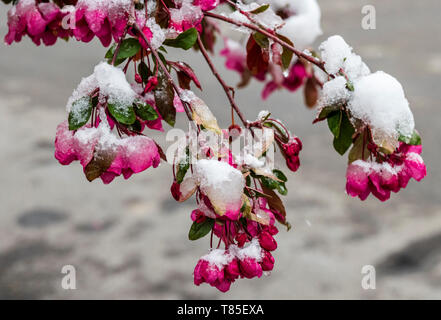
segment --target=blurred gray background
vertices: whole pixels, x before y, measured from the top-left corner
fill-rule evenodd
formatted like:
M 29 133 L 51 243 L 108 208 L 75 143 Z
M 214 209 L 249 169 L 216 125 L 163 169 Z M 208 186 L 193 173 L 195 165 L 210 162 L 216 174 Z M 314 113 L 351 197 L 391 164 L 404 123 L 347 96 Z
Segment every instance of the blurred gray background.
M 397 77 L 403 85 L 415 116 L 417 126 L 423 137 L 424 151 L 423 156 L 428 167 L 428 176 L 420 183 L 414 182 L 386 203 L 370 198 L 365 203 L 344 194 L 346 161 L 332 149 L 331 136 L 325 124 L 311 125 L 315 112 L 305 109 L 301 94 L 276 93 L 266 103 L 259 100 L 261 84 L 256 83 L 237 93 L 238 102 L 249 119 L 254 119 L 260 110 L 269 109 L 303 140 L 302 165 L 298 173 L 289 175 L 289 193 L 285 200 L 293 230 L 287 232 L 282 228 L 277 238 L 280 248 L 275 252 L 276 266 L 271 276 L 253 280 L 238 280 L 225 295 L 208 286 L 195 287 L 192 282 L 192 271 L 199 257 L 207 252 L 209 241 L 205 239 L 193 243 L 186 239 L 194 200 L 178 204 L 170 197 L 171 167 L 166 164 L 155 170 L 150 169 L 126 181 L 120 178 L 106 187 L 99 181 L 87 182 L 78 163 L 63 168 L 53 157 L 56 124 L 66 119 L 65 106 L 67 99 L 82 77 L 91 74 L 94 65 L 101 61 L 106 50 L 95 41 L 90 45 L 60 41 L 53 47 L 36 47 L 27 39 L 10 47 L 0 44 L 0 298 L 59 299 L 195 298 L 272 299 L 325 298 L 375 299 L 382 298 L 441 298 L 441 233 L 440 106 L 441 46 L 439 12 L 441 5 L 439 0 L 321 0 L 324 34 L 319 40 L 334 34 L 341 34 L 365 60 L 373 71 L 383 70 Z M 201 94 L 223 125 L 227 124 L 228 106 L 226 98 L 200 57 L 190 53 L 185 55 L 205 87 Z M 361 29 L 361 7 L 366 4 L 374 4 L 377 11 L 377 31 Z M 374 264 L 377 271 L 377 290 L 364 291 L 361 286 L 361 267 Z M 68 264 L 76 266 L 77 290 L 61 289 L 61 268 Z M 6 5 L 0 5 L 0 35 L 6 35 Z M 223 74 L 231 85 L 240 81 L 235 73 L 224 70 Z M 182 53 L 171 52 L 172 57 L 182 57 Z M 216 59 L 219 68 L 224 60 Z

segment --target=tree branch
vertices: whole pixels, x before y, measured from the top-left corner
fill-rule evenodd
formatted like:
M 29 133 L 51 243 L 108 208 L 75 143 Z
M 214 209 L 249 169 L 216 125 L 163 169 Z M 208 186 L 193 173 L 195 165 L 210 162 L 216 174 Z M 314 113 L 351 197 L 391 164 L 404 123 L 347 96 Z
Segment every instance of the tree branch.
M 198 44 L 200 49 L 212 72 L 219 82 L 223 88 L 227 96 L 232 108 L 234 109 L 244 125 L 246 127 L 248 126 L 248 122 L 245 118 L 239 107 L 237 105 L 232 94 L 231 95 L 232 88 L 228 86 L 225 82 L 221 77 L 216 69 L 205 48 L 203 44 L 199 34 L 198 35 Z

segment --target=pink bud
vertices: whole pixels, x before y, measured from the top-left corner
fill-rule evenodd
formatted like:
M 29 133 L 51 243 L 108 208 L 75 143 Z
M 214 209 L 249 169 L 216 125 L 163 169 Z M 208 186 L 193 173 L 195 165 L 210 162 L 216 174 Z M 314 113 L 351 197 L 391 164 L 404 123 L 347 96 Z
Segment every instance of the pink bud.
M 268 251 L 264 250 L 264 256 L 261 263 L 262 269 L 264 271 L 272 271 L 274 266 L 275 260 L 271 253 Z
M 135 75 L 135 81 L 138 83 L 142 83 L 143 81 L 140 75 L 138 73 L 136 74 Z
M 277 250 L 277 243 L 273 237 L 266 231 L 262 231 L 259 236 L 259 240 L 260 246 L 264 249 L 270 251 L 274 251 L 276 248 Z

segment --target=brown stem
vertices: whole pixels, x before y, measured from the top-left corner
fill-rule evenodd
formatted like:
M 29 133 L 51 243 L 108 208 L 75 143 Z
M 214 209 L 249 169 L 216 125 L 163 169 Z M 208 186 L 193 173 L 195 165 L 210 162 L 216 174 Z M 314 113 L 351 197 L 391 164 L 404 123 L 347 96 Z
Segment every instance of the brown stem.
M 271 30 L 266 30 L 256 25 L 244 22 L 237 21 L 228 17 L 211 12 L 204 12 L 205 16 L 211 17 L 241 27 L 245 27 L 247 28 L 263 34 L 274 41 L 291 51 L 297 56 L 304 59 L 318 67 L 326 73 L 327 73 L 324 67 L 324 62 L 317 59 L 300 51 L 293 46 L 289 44 L 281 39 Z
M 249 126 L 248 125 L 248 121 L 245 118 L 243 114 L 237 105 L 231 92 L 232 88 L 228 86 L 225 82 L 221 77 L 216 69 L 203 44 L 199 34 L 198 35 L 198 44 L 200 49 L 212 72 L 219 82 L 223 88 L 227 96 L 232 108 L 235 110 L 245 127 Z
M 180 89 L 175 83 L 173 79 L 165 66 L 159 56 L 157 51 L 153 49 L 149 41 L 138 25 L 139 24 L 133 23 L 133 27 L 137 32 L 143 39 L 155 57 L 158 64 L 161 68 L 167 78 L 168 82 L 171 84 L 182 103 L 184 107 L 184 109 L 189 120 L 192 121 L 193 119 L 189 110 L 187 102 L 183 100 L 181 96 Z

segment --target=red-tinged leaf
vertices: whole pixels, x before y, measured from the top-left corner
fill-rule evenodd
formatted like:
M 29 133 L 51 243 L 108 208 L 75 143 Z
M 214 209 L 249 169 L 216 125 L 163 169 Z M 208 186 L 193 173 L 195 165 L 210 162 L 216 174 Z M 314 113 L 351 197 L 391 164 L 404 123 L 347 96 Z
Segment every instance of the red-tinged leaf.
M 248 41 L 246 49 L 247 49 L 247 64 L 248 68 L 251 72 L 252 75 L 260 75 L 265 73 L 268 71 L 269 61 L 269 54 L 268 50 L 263 49 L 254 39 L 253 35 L 251 35 Z
M 155 16 L 156 23 L 160 25 L 163 28 L 167 28 L 169 24 L 169 17 L 170 17 L 168 8 L 175 8 L 174 2 L 171 0 L 165 0 L 161 1 L 157 1 L 157 3 L 154 18 Z
M 349 164 L 357 160 L 366 160 L 369 158 L 370 154 L 368 147 L 369 140 L 368 139 L 368 134 L 369 134 L 367 129 L 364 130 L 358 135 L 353 144 L 353 146 L 350 151 L 348 157 L 348 162 Z
M 176 109 L 173 102 L 174 100 L 174 91 L 172 87 L 163 74 L 161 74 L 159 78 L 158 84 L 154 92 L 155 102 L 158 111 L 162 117 L 170 126 L 174 126 L 176 117 Z
M 307 79 L 304 90 L 305 103 L 309 108 L 313 108 L 317 103 L 319 96 L 318 84 L 314 77 L 312 77 Z
M 286 210 L 281 199 L 280 198 L 274 191 L 269 188 L 262 186 L 263 192 L 269 196 L 270 197 L 266 198 L 268 205 L 270 209 L 274 213 L 276 218 L 279 222 L 279 223 L 283 224 L 288 227 L 288 230 L 290 228 L 290 224 L 286 221 Z
M 216 31 L 218 31 L 217 27 L 214 23 L 209 20 L 203 18 L 202 23 L 202 28 L 201 39 L 203 44 L 207 51 L 208 51 L 213 54 L 214 54 L 214 47 L 216 40 Z
M 84 169 L 84 172 L 88 181 L 92 182 L 94 180 L 98 178 L 109 168 L 116 156 L 116 152 L 105 151 L 99 150 L 95 150 L 94 158 L 90 161 Z
M 190 89 L 191 78 L 187 76 L 187 74 L 181 71 L 177 71 L 177 76 L 180 88 L 190 90 L 191 88 Z
M 166 155 L 163 150 L 161 146 L 157 143 L 155 141 L 156 146 L 158 150 L 158 152 L 160 156 L 160 157 L 163 161 L 167 161 L 167 159 Z
M 181 72 L 182 72 L 193 81 L 198 88 L 202 90 L 201 84 L 200 83 L 195 73 L 191 67 L 187 64 L 184 62 L 174 62 L 168 61 L 169 66 L 170 65 L 177 70 Z

